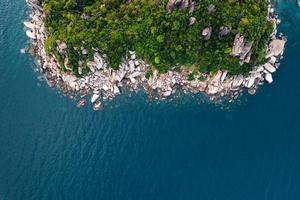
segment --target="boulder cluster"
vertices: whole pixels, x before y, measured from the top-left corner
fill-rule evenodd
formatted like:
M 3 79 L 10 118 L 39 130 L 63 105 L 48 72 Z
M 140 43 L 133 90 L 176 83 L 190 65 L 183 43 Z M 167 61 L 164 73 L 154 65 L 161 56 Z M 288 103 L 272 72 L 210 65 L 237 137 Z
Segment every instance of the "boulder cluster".
M 62 72 L 60 64 L 54 56 L 46 54 L 44 43 L 47 37 L 47 32 L 44 26 L 44 19 L 45 17 L 40 0 L 27 0 L 32 12 L 30 20 L 23 22 L 27 29 L 26 34 L 30 39 L 35 54 L 48 83 L 52 87 L 59 87 L 64 91 L 73 94 L 79 95 L 81 98 L 77 105 L 79 107 L 84 105 L 88 96 L 96 111 L 100 109 L 104 100 L 113 98 L 121 93 L 123 88 L 128 88 L 135 91 L 142 87 L 150 97 L 155 93 L 157 97 L 166 98 L 172 95 L 178 88 L 187 92 L 197 93 L 201 92 L 212 98 L 227 95 L 237 96 L 242 88 L 246 88 L 250 94 L 254 94 L 258 86 L 264 82 L 273 83 L 272 73 L 276 71 L 279 66 L 278 60 L 283 55 L 285 39 L 276 37 L 276 31 L 275 30 L 266 48 L 267 53 L 265 58 L 268 60 L 265 64 L 253 67 L 248 75 L 229 75 L 227 71 L 219 71 L 216 73 L 207 74 L 195 73 L 192 81 L 189 77 L 193 71 L 183 67 L 181 71 L 172 70 L 162 74 L 137 57 L 134 51 L 129 51 L 128 56 L 124 58 L 118 69 L 114 70 L 108 67 L 105 55 L 101 54 L 100 50 L 95 48 L 93 58 L 87 64 L 90 73 L 81 77 L 76 76 L 70 72 Z M 239 57 L 241 64 L 248 61 L 251 54 L 251 43 L 248 42 L 238 33 L 235 38 L 232 50 L 232 56 Z M 58 50 L 61 54 L 65 53 L 68 47 L 66 43 L 60 41 L 56 41 Z M 171 11 L 179 1 L 174 0 L 170 0 L 167 6 L 167 11 Z M 221 27 L 219 37 L 222 37 L 230 32 L 230 27 Z M 188 7 L 192 10 L 191 1 L 180 0 L 182 7 Z M 208 39 L 212 28 L 208 27 L 201 34 Z M 146 73 L 151 69 L 152 73 L 150 77 L 146 78 Z M 82 74 L 82 69 L 79 61 L 79 74 Z M 83 54 L 87 53 L 85 48 L 81 48 Z M 212 13 L 214 8 L 212 5 L 209 9 Z M 68 62 L 66 58 L 64 62 Z

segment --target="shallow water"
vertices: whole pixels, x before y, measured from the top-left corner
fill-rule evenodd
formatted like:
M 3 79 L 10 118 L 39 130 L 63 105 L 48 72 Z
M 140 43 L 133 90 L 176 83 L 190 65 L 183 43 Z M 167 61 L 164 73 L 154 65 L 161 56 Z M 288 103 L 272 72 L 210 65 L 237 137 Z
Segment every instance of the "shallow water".
M 0 200 L 86 199 L 194 199 L 251 200 L 255 199 L 286 200 L 300 199 L 300 121 L 299 117 L 300 107 L 300 67 L 298 61 L 300 53 L 300 10 L 296 8 L 294 1 L 279 1 L 278 8 L 283 22 L 279 28 L 288 38 L 287 48 L 279 70 L 274 76 L 274 83 L 260 88 L 255 96 L 244 95 L 234 104 L 216 106 L 205 101 L 186 96 L 170 102 L 149 102 L 143 93 L 123 95 L 108 103 L 101 112 L 93 112 L 90 105 L 80 109 L 76 109 L 76 102 L 59 94 L 37 78 L 39 74 L 34 71 L 32 58 L 19 52 L 27 43 L 22 23 L 26 15 L 26 6 L 23 0 L 16 1 L 0 0 L 0 60 Z

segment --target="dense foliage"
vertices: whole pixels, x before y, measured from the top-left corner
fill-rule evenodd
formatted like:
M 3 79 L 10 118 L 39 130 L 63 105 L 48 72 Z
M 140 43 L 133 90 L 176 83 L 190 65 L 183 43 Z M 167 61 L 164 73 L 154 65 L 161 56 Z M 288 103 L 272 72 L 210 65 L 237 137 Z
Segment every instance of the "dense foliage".
M 213 71 L 220 69 L 225 69 L 234 74 L 246 72 L 255 64 L 263 61 L 265 45 L 273 29 L 273 25 L 266 20 L 267 12 L 267 0 L 247 0 L 243 1 L 233 0 L 193 0 L 197 3 L 193 15 L 197 20 L 194 25 L 188 26 L 189 17 L 187 9 L 175 8 L 172 13 L 167 13 L 165 9 L 168 0 L 161 0 L 160 6 L 156 5 L 156 0 L 132 0 L 129 4 L 127 0 L 44 0 L 44 10 L 46 14 L 46 26 L 49 33 L 49 37 L 46 42 L 47 53 L 53 54 L 63 64 L 63 58 L 56 49 L 56 40 L 65 41 L 68 46 L 67 53 L 70 66 L 63 66 L 77 73 L 78 60 L 88 61 L 93 55 L 92 47 L 100 49 L 105 54 L 111 67 L 117 68 L 122 58 L 131 50 L 135 50 L 138 56 L 154 66 L 162 72 L 166 71 L 172 67 L 181 66 L 190 66 L 202 72 Z M 239 32 L 249 40 L 253 42 L 251 63 L 240 66 L 237 59 L 230 56 L 235 34 Z M 212 26 L 213 33 L 211 38 L 206 42 L 200 33 L 206 26 Z M 218 38 L 219 29 L 222 25 L 232 27 L 231 33 L 222 39 Z M 215 4 L 215 11 L 209 16 L 207 8 L 209 4 Z M 80 47 L 88 49 L 88 54 L 83 56 Z M 82 17 L 82 14 L 89 17 Z

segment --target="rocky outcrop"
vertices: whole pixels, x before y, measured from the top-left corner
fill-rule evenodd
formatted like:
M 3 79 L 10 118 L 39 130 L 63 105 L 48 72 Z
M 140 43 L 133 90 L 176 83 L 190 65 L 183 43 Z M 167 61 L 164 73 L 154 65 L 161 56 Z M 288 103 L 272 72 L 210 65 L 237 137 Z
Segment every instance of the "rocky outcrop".
M 251 55 L 252 42 L 247 42 L 243 36 L 239 33 L 237 34 L 236 34 L 233 45 L 231 55 L 240 59 L 240 65 L 242 65 L 245 63 L 249 63 Z

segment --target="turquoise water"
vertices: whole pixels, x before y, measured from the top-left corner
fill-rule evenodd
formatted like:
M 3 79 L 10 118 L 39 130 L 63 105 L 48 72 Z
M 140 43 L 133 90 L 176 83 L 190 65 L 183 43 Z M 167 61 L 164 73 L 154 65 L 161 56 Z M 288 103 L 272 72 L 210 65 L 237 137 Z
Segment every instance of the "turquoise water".
M 100 199 L 104 200 L 113 199 L 159 199 L 258 200 L 293 200 L 300 199 L 300 70 L 299 62 L 300 48 L 300 10 L 296 8 L 294 1 L 280 1 L 278 10 L 281 14 L 282 23 L 280 29 L 288 38 L 287 48 L 280 68 L 274 77 L 274 84 L 262 87 L 255 96 L 243 96 L 236 104 L 217 106 L 207 103 L 203 100 L 186 97 L 169 102 L 147 102 L 144 94 L 140 93 L 129 96 L 124 95 L 107 104 L 102 112 L 93 112 L 89 105 L 81 109 L 76 108 L 76 102 L 63 96 L 38 79 L 39 74 L 33 70 L 34 61 L 26 55 L 20 53 L 20 49 L 27 45 L 22 23 L 27 14 L 25 1 L 0 0 L 0 114 L 0 200 Z

